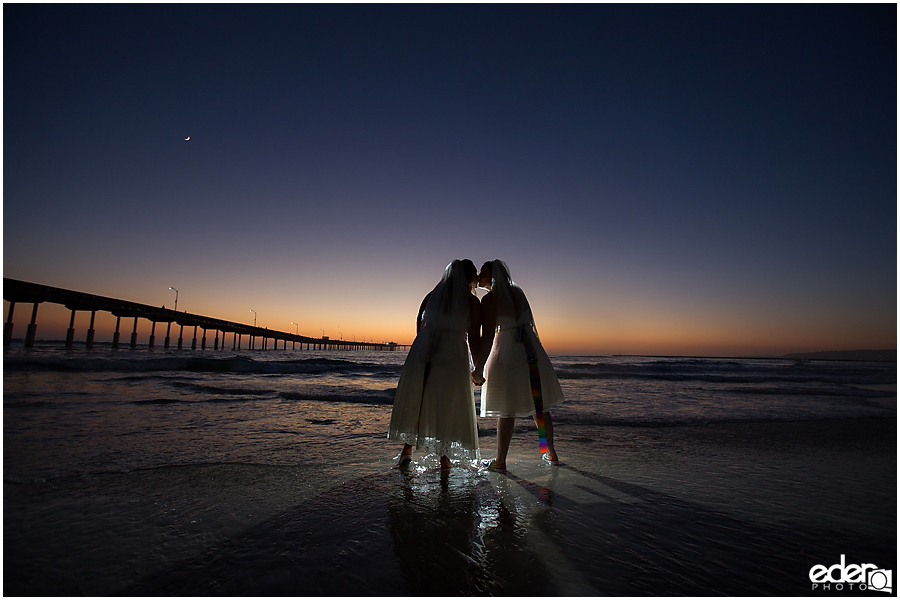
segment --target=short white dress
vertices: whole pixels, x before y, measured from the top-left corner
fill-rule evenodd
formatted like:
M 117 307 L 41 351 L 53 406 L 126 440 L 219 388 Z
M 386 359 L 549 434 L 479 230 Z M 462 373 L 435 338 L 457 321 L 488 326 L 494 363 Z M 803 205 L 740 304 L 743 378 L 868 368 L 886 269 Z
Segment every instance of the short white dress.
M 539 376 L 544 412 L 564 401 L 564 396 L 549 357 L 541 345 L 530 318 L 518 323 L 513 319 L 497 315 L 498 329 L 495 334 L 491 351 L 485 364 L 484 375 L 486 380 L 482 388 L 480 413 L 482 417 L 522 417 L 536 414 L 532 390 L 532 378 L 526 344 L 532 349 Z M 531 317 L 529 309 L 525 317 Z
M 415 446 L 452 459 L 478 460 L 478 435 L 469 349 L 466 335 L 468 319 L 459 317 L 454 319 L 441 319 L 442 323 L 435 326 L 425 325 L 414 340 L 400 376 L 387 438 Z

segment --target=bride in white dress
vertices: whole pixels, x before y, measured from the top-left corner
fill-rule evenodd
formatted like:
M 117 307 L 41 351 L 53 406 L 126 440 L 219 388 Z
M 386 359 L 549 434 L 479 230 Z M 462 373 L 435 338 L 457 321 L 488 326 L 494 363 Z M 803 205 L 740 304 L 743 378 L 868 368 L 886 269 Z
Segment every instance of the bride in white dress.
M 470 355 L 477 356 L 480 333 L 480 304 L 474 292 L 478 271 L 471 260 L 454 260 L 446 268 L 442 279 L 423 300 L 417 316 L 417 334 L 406 359 L 397 388 L 387 438 L 405 443 L 398 462 L 402 466 L 410 464 L 413 445 L 441 455 L 441 469 L 452 467 L 449 457 L 472 461 L 478 461 L 478 438 Z
M 533 416 L 538 427 L 541 451 L 545 460 L 554 465 L 558 464 L 558 456 L 553 445 L 553 425 L 548 409 L 564 401 L 564 396 L 552 365 L 538 338 L 531 309 L 524 293 L 511 279 L 508 268 L 501 260 L 484 262 L 479 278 L 479 286 L 490 291 L 481 300 L 482 333 L 481 346 L 473 375 L 475 383 L 483 383 L 481 395 L 481 417 L 498 417 L 497 432 L 497 458 L 488 465 L 490 469 L 505 470 L 507 453 L 516 417 Z

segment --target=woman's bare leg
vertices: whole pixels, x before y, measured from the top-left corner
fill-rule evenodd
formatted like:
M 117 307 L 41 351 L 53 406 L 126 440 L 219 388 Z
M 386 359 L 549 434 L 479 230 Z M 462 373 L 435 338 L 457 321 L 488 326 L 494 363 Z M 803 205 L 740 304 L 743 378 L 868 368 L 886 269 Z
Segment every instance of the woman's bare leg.
M 514 427 L 515 417 L 500 417 L 497 422 L 497 450 L 496 467 L 506 469 L 506 459 Z

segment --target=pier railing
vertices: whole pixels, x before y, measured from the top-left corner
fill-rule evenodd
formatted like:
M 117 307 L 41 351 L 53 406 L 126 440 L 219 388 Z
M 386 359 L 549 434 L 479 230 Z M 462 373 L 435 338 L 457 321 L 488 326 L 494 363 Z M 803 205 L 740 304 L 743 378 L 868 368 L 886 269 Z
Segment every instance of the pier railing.
M 260 349 L 267 349 L 271 340 L 273 349 L 281 342 L 285 350 L 289 341 L 296 350 L 297 343 L 309 350 L 395 350 L 399 345 L 393 342 L 381 343 L 332 340 L 326 337 L 316 338 L 294 334 L 143 304 L 17 280 L 3 277 L 3 298 L 10 303 L 4 330 L 4 346 L 10 346 L 12 339 L 14 310 L 17 303 L 33 305 L 30 323 L 26 326 L 25 347 L 33 347 L 36 337 L 38 306 L 45 302 L 63 305 L 72 312 L 66 340 L 67 347 L 73 347 L 75 315 L 79 311 L 92 313 L 85 343 L 86 347 L 92 348 L 94 343 L 94 322 L 97 311 L 108 312 L 117 317 L 112 343 L 113 348 L 119 348 L 122 319 L 134 319 L 129 347 L 137 348 L 138 319 L 146 319 L 152 323 L 149 344 L 150 349 L 156 346 L 156 324 L 166 323 L 164 348 L 169 349 L 171 340 L 171 327 L 173 323 L 180 327 L 176 345 L 180 349 L 184 346 L 184 328 L 192 328 L 191 349 L 198 349 L 198 330 L 202 330 L 199 347 L 206 350 L 208 331 L 215 331 L 213 350 L 226 348 L 226 334 L 232 334 L 232 350 L 241 349 L 242 336 L 248 336 L 249 349 L 256 349 L 256 339 L 261 339 Z M 219 332 L 223 338 L 219 344 Z

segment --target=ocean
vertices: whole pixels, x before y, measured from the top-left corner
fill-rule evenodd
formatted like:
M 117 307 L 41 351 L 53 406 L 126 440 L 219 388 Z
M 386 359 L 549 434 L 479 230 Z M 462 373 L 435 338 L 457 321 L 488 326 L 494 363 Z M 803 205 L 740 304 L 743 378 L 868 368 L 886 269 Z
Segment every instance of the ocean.
M 113 349 L 98 343 L 93 350 L 40 341 L 32 350 L 14 345 L 4 351 L 4 594 L 9 595 L 457 595 L 462 594 L 545 595 L 795 595 L 852 591 L 813 589 L 808 569 L 841 561 L 896 568 L 896 363 L 726 358 L 551 356 L 567 400 L 552 412 L 561 467 L 541 464 L 534 422 L 518 419 L 506 476 L 463 463 L 442 475 L 435 456 L 418 455 L 408 473 L 394 468 L 399 445 L 385 439 L 391 406 L 406 352 L 265 350 L 261 351 Z M 493 458 L 495 421 L 478 419 L 482 458 Z

